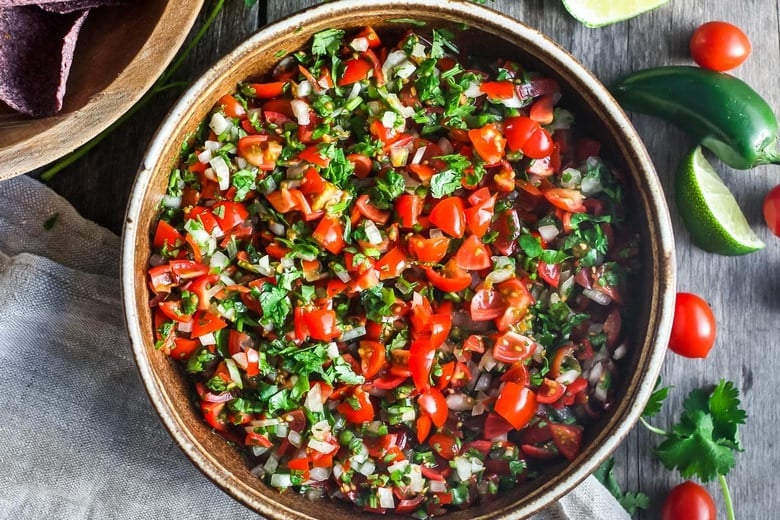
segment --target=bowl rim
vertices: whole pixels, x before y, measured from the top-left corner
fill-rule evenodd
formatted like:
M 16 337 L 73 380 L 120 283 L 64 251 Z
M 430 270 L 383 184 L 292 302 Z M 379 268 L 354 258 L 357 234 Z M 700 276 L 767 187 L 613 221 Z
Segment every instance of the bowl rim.
M 201 10 L 204 0 L 166 0 L 166 4 L 151 33 L 138 52 L 105 88 L 95 94 L 83 106 L 72 112 L 56 114 L 46 118 L 28 120 L 33 122 L 42 121 L 47 125 L 43 131 L 22 140 L 0 148 L 0 181 L 31 171 L 55 161 L 82 146 L 113 124 L 150 89 L 174 57 L 187 36 Z M 141 83 L 137 87 L 127 88 L 130 78 Z M 134 5 L 110 7 L 112 9 L 137 9 Z M 69 125 L 73 122 L 78 122 L 79 132 L 73 132 Z M 44 147 L 34 145 L 42 140 L 48 144 Z
M 655 211 L 647 217 L 652 243 L 660 246 L 647 270 L 655 282 L 651 291 L 648 327 L 637 346 L 648 350 L 639 357 L 644 371 L 633 375 L 634 391 L 626 395 L 612 413 L 623 417 L 611 427 L 606 427 L 596 436 L 600 442 L 584 460 L 580 458 L 563 469 L 563 476 L 553 484 L 547 483 L 531 493 L 532 498 L 478 517 L 512 519 L 524 518 L 549 505 L 570 491 L 594 471 L 618 446 L 636 423 L 653 390 L 663 362 L 671 329 L 676 283 L 676 267 L 672 226 L 664 193 L 652 162 L 640 138 L 627 116 L 602 83 L 564 48 L 537 30 L 505 14 L 480 5 L 442 0 L 338 0 L 305 9 L 265 26 L 219 60 L 188 88 L 166 117 L 150 143 L 135 181 L 128 204 L 122 240 L 121 265 L 122 293 L 126 321 L 135 359 L 145 387 L 166 428 L 185 453 L 204 474 L 227 493 L 250 508 L 270 518 L 312 518 L 278 504 L 263 500 L 251 488 L 220 466 L 210 454 L 204 453 L 176 420 L 166 395 L 146 356 L 144 344 L 146 333 L 140 330 L 134 281 L 135 247 L 139 231 L 138 220 L 158 157 L 166 147 L 167 136 L 174 133 L 176 122 L 197 99 L 198 93 L 204 90 L 235 62 L 257 45 L 272 38 L 279 38 L 302 27 L 310 20 L 353 10 L 389 8 L 403 12 L 413 8 L 434 11 L 467 21 L 470 26 L 523 41 L 565 67 L 568 75 L 589 88 L 588 93 L 579 93 L 602 111 L 599 116 L 622 137 L 618 145 L 621 156 L 643 173 L 642 203 Z

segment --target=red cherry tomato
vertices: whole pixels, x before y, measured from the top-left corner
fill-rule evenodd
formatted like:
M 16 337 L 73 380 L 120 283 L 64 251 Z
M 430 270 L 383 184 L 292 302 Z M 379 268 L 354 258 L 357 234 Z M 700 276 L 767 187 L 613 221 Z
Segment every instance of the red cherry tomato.
M 669 345 L 669 349 L 681 356 L 692 358 L 706 358 L 714 343 L 716 334 L 716 325 L 715 318 L 711 309 L 707 303 L 697 295 L 689 293 L 677 293 L 674 317 Z
M 463 201 L 460 197 L 453 196 L 445 198 L 438 202 L 431 211 L 429 217 L 431 223 L 449 235 L 456 238 L 461 238 L 464 234 L 466 222 L 465 219 L 465 213 Z
M 441 428 L 446 421 L 449 413 L 446 400 L 442 393 L 437 389 L 431 388 L 419 396 L 418 401 L 421 411 L 430 417 L 433 423 L 437 428 Z
M 691 481 L 687 481 L 671 489 L 664 502 L 662 510 L 662 520 L 677 520 L 681 519 L 692 520 L 716 520 L 716 508 L 713 499 L 707 490 L 703 487 Z
M 751 45 L 749 39 L 741 29 L 731 24 L 720 21 L 712 21 L 702 25 L 695 30 L 690 41 L 690 51 L 693 59 L 701 67 L 717 71 L 728 71 L 738 66 L 745 61 L 751 51 Z
M 465 270 L 480 270 L 490 268 L 492 264 L 490 250 L 481 241 L 476 235 L 470 235 L 462 244 L 456 254 L 455 259 L 458 266 Z
M 360 387 L 356 387 L 352 394 L 352 400 L 346 400 L 341 402 L 336 408 L 337 412 L 344 416 L 347 421 L 354 424 L 359 424 L 371 421 L 374 417 L 374 408 L 369 395 Z
M 775 235 L 780 236 L 780 184 L 768 192 L 763 203 L 763 215 L 768 227 Z
M 583 429 L 580 426 L 563 424 L 551 423 L 549 426 L 553 442 L 563 456 L 569 460 L 573 460 L 579 453 L 582 440 Z
M 363 376 L 368 380 L 377 375 L 384 366 L 386 362 L 386 351 L 384 345 L 376 341 L 361 341 L 359 345 L 358 352 L 361 364 L 361 371 Z
M 495 403 L 494 411 L 502 417 L 516 429 L 521 429 L 531 420 L 536 413 L 537 409 L 537 403 L 536 396 L 533 391 L 522 385 L 511 381 L 507 381 L 501 391 Z
M 438 455 L 447 460 L 452 460 L 457 454 L 459 450 L 454 438 L 452 436 L 441 433 L 436 433 L 429 438 L 428 443 Z
M 412 256 L 418 260 L 425 263 L 438 263 L 446 255 L 451 239 L 443 236 L 432 238 L 426 238 L 420 235 L 415 234 L 408 240 L 408 249 Z

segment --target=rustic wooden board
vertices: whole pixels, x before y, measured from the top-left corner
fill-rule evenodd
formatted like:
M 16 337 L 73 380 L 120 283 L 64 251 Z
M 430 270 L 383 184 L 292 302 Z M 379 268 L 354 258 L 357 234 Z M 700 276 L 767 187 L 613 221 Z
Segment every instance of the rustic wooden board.
M 670 203 L 677 242 L 680 290 L 698 293 L 710 302 L 720 323 L 715 349 L 707 360 L 688 360 L 670 354 L 663 369 L 663 381 L 675 385 L 669 403 L 653 422 L 661 426 L 669 425 L 678 415 L 683 397 L 694 387 L 711 384 L 724 377 L 737 383 L 750 416 L 742 437 L 746 452 L 737 457 L 737 465 L 729 478 L 738 518 L 770 518 L 780 507 L 780 494 L 765 492 L 764 468 L 780 466 L 780 453 L 774 446 L 780 406 L 775 390 L 780 361 L 772 351 L 780 328 L 777 317 L 780 309 L 780 242 L 764 226 L 759 207 L 765 193 L 780 180 L 777 167 L 764 167 L 748 172 L 736 172 L 717 162 L 715 166 L 742 205 L 750 222 L 767 245 L 766 250 L 744 257 L 730 258 L 709 254 L 691 245 L 674 207 L 671 181 L 677 165 L 693 144 L 685 135 L 665 123 L 639 115 L 633 119 L 656 165 Z M 779 8 L 776 0 L 744 0 L 737 5 L 719 0 L 675 1 L 636 19 L 604 28 L 588 29 L 573 20 L 557 1 L 548 0 L 496 0 L 487 4 L 539 29 L 551 36 L 607 83 L 628 72 L 657 65 L 690 63 L 686 43 L 692 29 L 703 22 L 720 18 L 741 26 L 753 41 L 753 56 L 734 73 L 762 93 L 776 110 L 780 112 L 780 92 L 775 88 L 780 67 Z M 138 163 L 151 135 L 175 97 L 173 93 L 156 100 L 82 160 L 60 173 L 51 185 L 87 216 L 117 232 L 121 229 L 123 210 Z M 178 76 L 189 80 L 258 27 L 304 7 L 317 4 L 317 0 L 266 0 L 248 12 L 239 0 L 229 2 L 218 23 Z M 650 452 L 659 439 L 637 426 L 616 453 L 619 480 L 627 487 L 650 494 L 653 508 L 638 518 L 658 518 L 664 494 L 682 480 L 673 472 L 664 470 Z M 707 487 L 716 498 L 721 517 L 725 517 L 719 487 L 711 482 Z

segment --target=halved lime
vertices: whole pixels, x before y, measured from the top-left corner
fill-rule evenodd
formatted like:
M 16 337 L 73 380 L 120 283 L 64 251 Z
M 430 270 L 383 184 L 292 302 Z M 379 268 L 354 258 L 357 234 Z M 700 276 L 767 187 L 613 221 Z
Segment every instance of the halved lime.
M 742 255 L 762 249 L 764 244 L 753 231 L 732 194 L 703 155 L 701 148 L 697 147 L 682 163 L 676 176 L 676 200 L 679 213 L 695 244 L 705 250 L 724 255 Z
M 564 6 L 574 18 L 589 27 L 597 27 L 625 20 L 658 7 L 669 0 L 563 0 Z

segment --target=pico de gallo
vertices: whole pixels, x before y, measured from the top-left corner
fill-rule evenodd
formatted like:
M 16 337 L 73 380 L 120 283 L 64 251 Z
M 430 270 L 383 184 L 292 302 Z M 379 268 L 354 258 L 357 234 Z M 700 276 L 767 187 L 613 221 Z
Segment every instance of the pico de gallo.
M 471 61 L 461 56 L 449 31 L 409 32 L 388 42 L 368 27 L 350 34 L 334 28 L 315 34 L 309 48 L 283 57 L 268 78 L 247 81 L 219 99 L 173 169 L 153 235 L 148 275 L 157 347 L 179 363 L 191 384 L 193 400 L 209 427 L 243 450 L 257 476 L 281 491 L 347 500 L 363 511 L 400 513 L 423 518 L 484 501 L 537 475 L 552 461 L 577 458 L 587 426 L 613 405 L 620 358 L 630 349 L 621 326 L 631 272 L 636 270 L 637 239 L 626 220 L 621 176 L 600 157 L 601 144 L 575 125 L 575 114 L 558 106 L 562 96 L 558 82 L 510 61 Z

